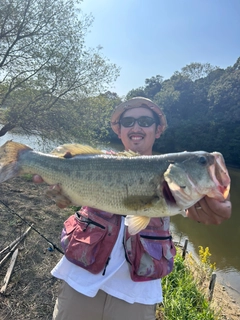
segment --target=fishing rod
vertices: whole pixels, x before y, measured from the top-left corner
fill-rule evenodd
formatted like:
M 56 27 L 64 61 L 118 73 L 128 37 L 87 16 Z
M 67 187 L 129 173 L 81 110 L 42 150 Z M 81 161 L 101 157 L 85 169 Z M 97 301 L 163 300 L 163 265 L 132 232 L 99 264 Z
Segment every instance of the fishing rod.
M 31 228 L 45 240 L 49 243 L 51 247 L 50 247 L 52 250 L 55 249 L 59 252 L 63 254 L 64 254 L 64 252 L 56 246 L 53 242 L 48 239 L 42 234 L 26 220 L 23 218 L 16 212 L 12 209 L 4 202 L 0 199 L 0 201 L 11 213 L 15 215 L 19 218 L 26 224 L 30 226 L 31 226 Z

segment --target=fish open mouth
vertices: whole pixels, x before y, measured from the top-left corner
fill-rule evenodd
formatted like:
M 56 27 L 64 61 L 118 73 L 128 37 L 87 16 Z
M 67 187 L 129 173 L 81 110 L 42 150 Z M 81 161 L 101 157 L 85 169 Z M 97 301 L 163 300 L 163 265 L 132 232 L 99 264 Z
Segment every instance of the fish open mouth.
M 210 167 L 209 170 L 210 175 L 212 179 L 215 183 L 217 187 L 219 200 L 222 200 L 227 199 L 230 189 L 230 178 L 222 156 L 220 153 L 215 152 L 211 153 L 215 156 L 215 165 Z
M 176 204 L 176 201 L 172 194 L 171 190 L 170 189 L 167 182 L 164 180 L 163 182 L 162 191 L 165 201 L 170 204 Z

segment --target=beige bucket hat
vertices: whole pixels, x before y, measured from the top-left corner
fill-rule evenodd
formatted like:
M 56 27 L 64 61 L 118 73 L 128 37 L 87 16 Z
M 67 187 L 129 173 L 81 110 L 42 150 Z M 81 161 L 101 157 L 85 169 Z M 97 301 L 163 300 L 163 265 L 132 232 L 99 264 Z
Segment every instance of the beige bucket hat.
M 167 127 L 167 123 L 166 118 L 163 112 L 160 107 L 151 101 L 151 100 L 144 97 L 135 97 L 122 103 L 116 107 L 112 114 L 111 119 L 111 126 L 113 130 L 117 135 L 118 133 L 119 125 L 119 121 L 122 114 L 124 112 L 129 109 L 133 108 L 137 108 L 141 107 L 148 108 L 157 114 L 159 118 L 161 127 L 162 127 L 162 133 Z

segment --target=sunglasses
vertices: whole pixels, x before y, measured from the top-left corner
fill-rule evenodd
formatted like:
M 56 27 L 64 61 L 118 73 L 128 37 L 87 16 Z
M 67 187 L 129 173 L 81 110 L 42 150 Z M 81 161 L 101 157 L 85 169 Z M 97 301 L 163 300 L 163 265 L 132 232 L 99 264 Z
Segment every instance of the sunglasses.
M 136 121 L 140 127 L 148 127 L 152 126 L 153 123 L 157 123 L 156 122 L 153 118 L 146 116 L 142 116 L 138 118 L 137 119 L 133 117 L 125 117 L 120 120 L 120 124 L 124 127 L 128 128 L 129 127 L 133 127 L 135 125 Z

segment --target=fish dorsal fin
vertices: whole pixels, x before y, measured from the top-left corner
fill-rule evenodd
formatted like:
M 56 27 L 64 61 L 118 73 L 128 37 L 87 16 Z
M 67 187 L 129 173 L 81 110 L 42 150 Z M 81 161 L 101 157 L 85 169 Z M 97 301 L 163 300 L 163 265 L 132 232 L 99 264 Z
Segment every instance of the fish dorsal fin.
M 59 157 L 69 158 L 73 157 L 77 155 L 81 155 L 98 154 L 105 154 L 101 150 L 95 149 L 93 147 L 85 145 L 78 144 L 74 143 L 76 144 L 66 144 L 59 146 L 53 150 L 51 152 L 52 155 L 55 155 Z
M 131 157 L 141 156 L 140 155 L 140 154 L 136 152 L 134 152 L 130 150 L 128 151 L 124 151 L 116 153 L 116 156 Z

